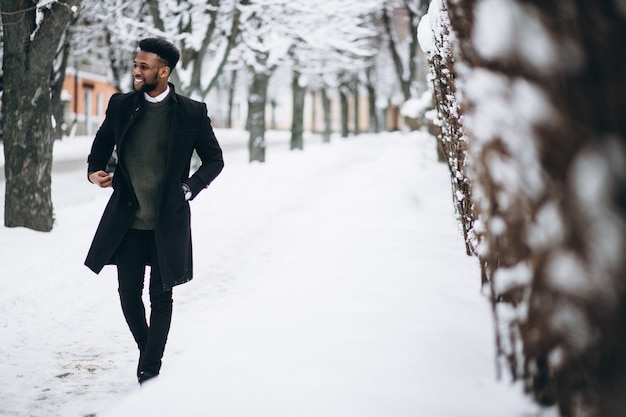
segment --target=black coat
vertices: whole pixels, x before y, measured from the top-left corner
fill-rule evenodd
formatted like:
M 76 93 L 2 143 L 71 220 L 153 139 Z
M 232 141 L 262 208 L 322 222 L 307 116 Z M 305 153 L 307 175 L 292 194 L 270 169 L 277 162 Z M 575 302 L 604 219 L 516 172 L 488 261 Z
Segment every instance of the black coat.
M 181 186 L 184 181 L 192 190 L 192 199 L 220 173 L 224 165 L 221 150 L 214 134 L 205 104 L 176 94 L 170 83 L 172 101 L 165 170 L 159 196 L 155 225 L 155 240 L 164 289 L 169 289 L 192 279 L 192 251 L 189 202 L 185 200 Z M 115 146 L 118 156 L 118 164 L 113 177 L 113 192 L 103 214 L 84 264 L 98 274 L 106 264 L 115 264 L 115 252 L 134 219 L 139 204 L 124 164 L 124 142 L 130 127 L 142 114 L 144 106 L 144 93 L 133 92 L 125 94 L 118 93 L 112 96 L 109 102 L 105 120 L 96 135 L 88 159 L 88 173 L 105 169 Z M 190 164 L 194 149 L 201 160 L 201 165 L 190 177 Z

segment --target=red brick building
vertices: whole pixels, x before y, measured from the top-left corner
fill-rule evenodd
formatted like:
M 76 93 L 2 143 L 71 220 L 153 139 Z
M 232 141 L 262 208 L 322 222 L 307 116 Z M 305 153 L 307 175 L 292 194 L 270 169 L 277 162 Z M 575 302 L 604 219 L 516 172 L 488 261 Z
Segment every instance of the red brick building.
M 93 135 L 97 130 L 104 119 L 107 105 L 110 97 L 117 91 L 106 76 L 89 72 L 77 71 L 73 68 L 68 68 L 66 74 L 63 86 L 62 98 L 65 107 L 64 116 L 64 130 L 65 134 L 83 135 Z

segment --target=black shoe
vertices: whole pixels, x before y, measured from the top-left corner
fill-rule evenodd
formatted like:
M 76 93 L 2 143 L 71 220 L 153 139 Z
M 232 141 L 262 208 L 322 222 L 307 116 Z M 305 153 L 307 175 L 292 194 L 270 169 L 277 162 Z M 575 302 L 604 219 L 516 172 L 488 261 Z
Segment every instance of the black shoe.
M 153 372 L 149 371 L 142 371 L 139 373 L 138 380 L 139 384 L 141 385 L 147 381 L 157 377 L 158 373 Z
M 141 354 L 137 364 L 136 375 L 139 380 L 141 373 Z

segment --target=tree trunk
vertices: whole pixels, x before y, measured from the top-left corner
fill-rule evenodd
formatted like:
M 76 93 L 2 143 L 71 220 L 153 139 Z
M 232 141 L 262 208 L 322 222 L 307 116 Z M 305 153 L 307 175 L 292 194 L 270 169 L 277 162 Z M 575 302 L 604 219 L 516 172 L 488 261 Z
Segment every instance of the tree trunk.
M 390 131 L 389 125 L 388 123 L 388 119 L 390 111 L 390 107 L 387 100 L 387 106 L 381 110 L 382 115 L 381 116 L 381 131 Z
M 380 126 L 378 110 L 376 106 L 377 102 L 377 97 L 375 85 L 372 81 L 372 76 L 373 68 L 371 67 L 366 70 L 367 79 L 367 83 L 366 87 L 368 92 L 369 122 L 369 133 L 380 133 Z
M 353 103 L 354 101 L 353 110 L 353 117 L 354 135 L 357 136 L 360 134 L 360 125 L 359 127 L 360 119 L 360 104 L 359 83 L 357 78 L 354 82 L 353 97 Z
M 108 47 L 109 64 L 112 74 L 112 83 L 114 88 L 118 91 L 124 91 L 124 84 L 123 79 L 128 76 L 128 62 L 131 62 L 135 58 L 131 52 L 121 51 L 112 39 L 111 33 L 106 27 L 104 37 L 106 46 Z M 76 77 L 78 77 L 78 61 L 75 57 L 75 63 Z M 126 57 L 127 59 L 120 57 L 120 55 Z M 170 78 L 176 85 L 178 84 Z
M 348 97 L 346 91 L 346 86 L 340 86 L 339 89 L 340 102 L 341 122 L 341 137 L 346 138 L 349 136 L 349 112 Z
M 332 121 L 331 114 L 331 103 L 329 98 L 327 92 L 326 88 L 322 88 L 321 93 L 321 97 L 324 119 L 324 124 L 323 143 L 329 143 L 331 139 L 332 126 L 331 125 Z
M 226 122 L 227 128 L 231 129 L 233 125 L 233 106 L 235 93 L 236 87 L 235 89 L 238 71 L 234 68 L 231 72 L 231 77 L 228 89 L 228 107 L 227 120 Z
M 417 74 L 418 70 L 416 58 L 420 52 L 417 39 L 417 29 L 419 21 L 426 12 L 428 8 L 429 1 L 423 0 L 406 0 L 404 1 L 408 15 L 409 26 L 407 31 L 412 40 L 406 43 L 408 50 L 404 55 L 400 50 L 401 45 L 399 42 L 396 27 L 390 15 L 390 9 L 386 7 L 383 8 L 382 19 L 387 35 L 389 51 L 391 53 L 395 71 L 405 100 L 419 96 L 417 89 Z M 403 55 L 407 56 L 406 60 L 403 60 Z
M 64 115 L 65 109 L 62 100 L 62 89 L 65 78 L 66 70 L 69 57 L 70 46 L 67 34 L 63 36 L 63 44 L 57 56 L 58 65 L 56 65 L 51 74 L 51 104 L 52 112 L 55 123 L 53 127 L 53 140 L 57 140 L 62 139 L 64 132 Z
M 78 0 L 58 1 L 38 11 L 43 18 L 37 27 L 37 11 L 30 0 L 0 0 L 4 38 L 4 50 L 3 67 L 5 87 L 3 95 L 5 171 L 6 182 L 4 226 L 11 227 L 21 226 L 40 231 L 51 231 L 53 224 L 53 208 L 51 196 L 51 175 L 53 140 L 51 120 L 50 79 L 54 59 L 63 33 L 73 17 L 70 7 L 78 4 Z
M 248 107 L 247 128 L 249 132 L 249 161 L 265 162 L 265 152 L 266 148 L 265 137 L 265 133 L 266 127 L 265 122 L 266 114 L 267 92 L 270 75 L 265 73 L 254 73 L 248 101 Z
M 290 149 L 292 150 L 296 149 L 303 150 L 304 145 L 303 141 L 304 119 L 304 109 L 306 92 L 306 88 L 300 84 L 300 73 L 294 70 L 292 82 L 292 96 L 293 102 L 292 125 L 291 132 Z

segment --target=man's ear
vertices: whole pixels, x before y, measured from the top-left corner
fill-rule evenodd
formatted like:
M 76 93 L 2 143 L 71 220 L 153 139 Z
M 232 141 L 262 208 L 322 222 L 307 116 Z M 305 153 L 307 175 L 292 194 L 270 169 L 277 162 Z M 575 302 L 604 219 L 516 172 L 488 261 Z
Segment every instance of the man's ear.
M 164 66 L 163 68 L 162 66 L 159 72 L 159 77 L 164 78 L 168 78 L 170 74 L 170 69 L 168 66 Z

